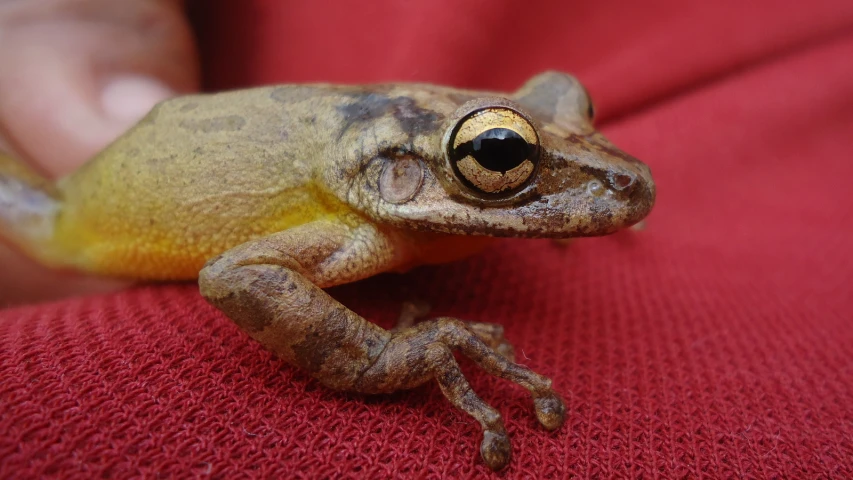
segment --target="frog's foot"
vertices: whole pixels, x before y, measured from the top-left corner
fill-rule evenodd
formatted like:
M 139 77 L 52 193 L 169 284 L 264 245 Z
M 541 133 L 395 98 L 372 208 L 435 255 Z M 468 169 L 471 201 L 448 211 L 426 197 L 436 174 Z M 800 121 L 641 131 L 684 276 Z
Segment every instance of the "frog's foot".
M 479 337 L 490 347 L 509 360 L 514 362 L 514 349 L 510 342 L 504 338 L 504 327 L 497 324 L 478 322 L 466 322 L 465 323 L 466 327 Z M 426 302 L 418 300 L 404 302 L 397 323 L 390 331 L 394 333 L 400 332 L 413 327 L 416 321 L 425 317 L 431 309 L 431 306 Z
M 476 395 L 462 374 L 452 352 L 457 349 L 489 373 L 516 383 L 528 390 L 532 394 L 537 419 L 547 430 L 553 430 L 561 426 L 565 418 L 565 408 L 561 399 L 551 388 L 551 381 L 521 365 L 515 364 L 493 349 L 463 321 L 450 318 L 441 318 L 422 323 L 412 328 L 394 334 L 372 366 L 364 373 L 359 382 L 359 389 L 366 392 L 387 391 L 410 388 L 432 378 L 436 380 L 444 394 L 452 404 L 475 418 L 481 425 L 483 432 L 481 455 L 487 465 L 494 470 L 504 467 L 509 461 L 511 454 L 510 442 L 500 414 Z M 486 330 L 485 324 L 473 324 L 481 330 Z M 498 326 L 487 326 L 493 329 Z

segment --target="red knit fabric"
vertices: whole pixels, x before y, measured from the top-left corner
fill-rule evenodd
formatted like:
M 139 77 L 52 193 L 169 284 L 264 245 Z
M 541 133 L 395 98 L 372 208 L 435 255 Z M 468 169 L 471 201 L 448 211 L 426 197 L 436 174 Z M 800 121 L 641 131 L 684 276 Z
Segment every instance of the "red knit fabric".
M 335 298 L 384 326 L 391 326 L 403 300 L 415 296 L 432 302 L 435 313 L 504 324 L 522 362 L 552 379 L 568 403 L 568 420 L 561 430 L 549 434 L 536 423 L 527 392 L 461 362 L 475 390 L 504 414 L 514 447 L 512 465 L 498 478 L 853 478 L 853 193 L 853 1 L 837 0 L 738 2 L 622 1 L 530 3 L 486 1 L 273 2 L 197 2 L 197 20 L 210 87 L 221 88 L 268 82 L 418 80 L 488 88 L 513 88 L 535 72 L 549 68 L 574 72 L 587 84 L 598 104 L 602 129 L 614 142 L 651 165 L 658 185 L 658 202 L 645 231 L 577 241 L 565 250 L 545 241 L 510 240 L 468 261 L 377 278 L 331 290 Z M 298 478 L 475 477 L 490 474 L 479 459 L 480 427 L 446 402 L 435 384 L 387 396 L 368 397 L 330 392 L 302 372 L 277 361 L 201 299 L 193 284 L 143 287 L 117 294 L 0 311 L 0 478 L 180 477 L 184 476 Z

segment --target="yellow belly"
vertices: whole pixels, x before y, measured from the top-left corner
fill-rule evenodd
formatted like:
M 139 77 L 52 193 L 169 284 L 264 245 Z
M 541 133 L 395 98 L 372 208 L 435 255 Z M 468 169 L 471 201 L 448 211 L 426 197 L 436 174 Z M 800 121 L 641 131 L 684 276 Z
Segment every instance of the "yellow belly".
M 160 198 L 156 204 L 138 206 L 128 205 L 125 215 L 116 215 L 114 205 L 105 210 L 88 205 L 81 209 L 73 203 L 65 205 L 57 221 L 54 247 L 47 260 L 51 263 L 109 276 L 151 280 L 174 280 L 195 279 L 207 260 L 244 242 L 320 219 L 336 220 L 353 213 L 348 207 L 318 193 L 315 188 L 303 187 L 279 192 L 248 193 L 242 198 L 210 198 L 183 202 Z

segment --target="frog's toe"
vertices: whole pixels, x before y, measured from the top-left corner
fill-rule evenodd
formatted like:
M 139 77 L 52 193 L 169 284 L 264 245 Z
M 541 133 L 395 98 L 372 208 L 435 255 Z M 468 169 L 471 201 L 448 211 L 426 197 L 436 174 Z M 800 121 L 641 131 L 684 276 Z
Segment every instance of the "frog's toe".
M 493 324 L 466 322 L 451 318 L 442 318 L 418 324 L 414 327 L 395 333 L 369 369 L 359 380 L 359 389 L 366 393 L 390 391 L 401 388 L 411 388 L 431 377 L 436 380 L 447 399 L 455 406 L 475 418 L 483 428 L 481 455 L 486 465 L 495 470 L 504 467 L 510 459 L 511 447 L 500 413 L 477 396 L 463 375 L 453 354 L 453 350 L 459 351 L 489 373 L 516 383 L 529 391 L 535 402 L 536 415 L 542 425 L 551 430 L 558 428 L 565 419 L 565 408 L 561 399 L 551 388 L 551 380 L 511 361 L 512 347 L 504 340 L 502 327 Z
M 502 356 L 511 362 L 515 362 L 515 356 L 514 347 L 507 341 L 505 340 L 495 347 L 495 351 Z
M 493 470 L 499 470 L 505 467 L 509 463 L 511 456 L 511 444 L 507 432 L 486 430 L 484 432 L 480 450 L 482 458 L 488 467 Z
M 481 322 L 466 322 L 466 327 L 475 334 L 485 343 L 499 354 L 513 363 L 515 359 L 514 347 L 504 336 L 504 330 L 503 326 L 496 324 Z
M 550 392 L 548 394 L 534 398 L 534 402 L 537 419 L 547 430 L 551 431 L 560 427 L 565 422 L 565 406 L 561 398 L 556 393 Z

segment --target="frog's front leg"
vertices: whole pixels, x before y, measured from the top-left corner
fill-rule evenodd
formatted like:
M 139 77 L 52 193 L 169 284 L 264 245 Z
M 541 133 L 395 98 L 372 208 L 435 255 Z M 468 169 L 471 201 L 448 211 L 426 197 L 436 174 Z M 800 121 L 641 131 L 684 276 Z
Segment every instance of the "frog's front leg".
M 538 421 L 550 431 L 561 426 L 565 418 L 565 408 L 561 399 L 551 388 L 551 381 L 521 365 L 515 364 L 486 343 L 482 337 L 494 338 L 495 332 L 488 330 L 492 325 L 465 322 L 458 319 L 445 317 L 424 322 L 394 335 L 372 367 L 365 372 L 361 380 L 362 384 L 377 392 L 388 392 L 399 389 L 414 387 L 434 377 L 450 402 L 476 419 L 484 430 L 481 452 L 483 459 L 491 469 L 500 469 L 508 463 L 510 456 L 510 443 L 500 414 L 476 395 L 462 374 L 451 351 L 457 350 L 475 362 L 488 373 L 511 381 L 527 389 L 533 397 Z M 483 330 L 478 332 L 472 331 L 472 326 Z
M 222 311 L 253 338 L 285 361 L 305 369 L 326 386 L 341 390 L 355 390 L 362 375 L 374 362 L 391 338 L 391 333 L 362 318 L 333 299 L 319 287 L 346 283 L 383 271 L 395 258 L 392 243 L 370 225 L 349 226 L 341 222 L 317 221 L 245 243 L 209 261 L 199 274 L 200 291 L 208 301 Z
M 435 378 L 446 396 L 453 404 L 478 420 L 485 431 L 480 451 L 488 466 L 495 469 L 503 467 L 510 458 L 510 445 L 500 414 L 476 395 L 460 372 L 451 350 L 459 350 L 491 374 L 513 381 L 531 391 L 539 421 L 548 429 L 557 428 L 564 420 L 564 404 L 550 387 L 550 380 L 508 360 L 496 352 L 463 322 L 448 318 L 429 321 L 401 331 L 389 332 L 355 314 L 333 299 L 319 287 L 350 281 L 382 271 L 397 261 L 392 242 L 371 226 L 350 227 L 332 222 L 316 222 L 241 245 L 210 261 L 200 273 L 199 281 L 202 294 L 259 342 L 285 360 L 307 370 L 322 383 L 332 388 L 370 393 L 384 393 L 414 387 Z M 491 333 L 479 332 L 487 338 Z

